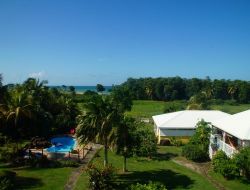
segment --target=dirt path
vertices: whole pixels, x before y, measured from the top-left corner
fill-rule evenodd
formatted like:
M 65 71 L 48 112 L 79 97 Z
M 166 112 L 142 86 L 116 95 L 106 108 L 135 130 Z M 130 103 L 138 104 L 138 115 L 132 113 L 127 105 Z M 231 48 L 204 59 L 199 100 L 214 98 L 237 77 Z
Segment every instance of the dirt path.
M 68 184 L 66 184 L 64 189 L 67 190 L 73 190 L 79 177 L 82 173 L 83 170 L 92 159 L 95 155 L 98 150 L 102 147 L 102 145 L 96 144 L 92 147 L 92 150 L 88 152 L 88 153 L 83 161 L 83 162 L 80 167 L 76 168 L 71 174 L 67 183 Z
M 208 173 L 208 172 L 210 168 L 210 163 L 196 163 L 186 160 L 181 160 L 173 159 L 171 160 L 177 164 L 184 166 L 202 175 L 203 176 L 217 188 L 215 189 L 222 190 L 226 190 L 226 188 L 221 184 L 210 176 Z

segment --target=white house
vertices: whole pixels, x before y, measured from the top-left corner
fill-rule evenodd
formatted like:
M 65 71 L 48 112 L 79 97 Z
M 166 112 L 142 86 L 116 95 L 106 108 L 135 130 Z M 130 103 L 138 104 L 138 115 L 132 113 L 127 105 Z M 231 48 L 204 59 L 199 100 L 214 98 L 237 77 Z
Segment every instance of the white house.
M 209 110 L 185 110 L 183 111 L 173 112 L 160 115 L 153 116 L 154 126 L 155 133 L 158 139 L 159 144 L 163 136 L 164 137 L 188 137 L 192 136 L 195 132 L 196 126 L 197 123 L 203 119 L 207 122 L 212 122 L 219 119 L 229 116 L 230 115 L 221 111 Z
M 210 138 L 210 142 L 209 151 L 210 158 L 212 158 L 215 153 L 219 150 L 223 150 L 230 158 L 234 153 L 238 152 L 239 148 L 247 146 L 250 146 L 250 110 L 246 110 L 248 111 L 241 112 L 219 120 L 215 121 L 212 123 L 213 127 L 212 133 Z

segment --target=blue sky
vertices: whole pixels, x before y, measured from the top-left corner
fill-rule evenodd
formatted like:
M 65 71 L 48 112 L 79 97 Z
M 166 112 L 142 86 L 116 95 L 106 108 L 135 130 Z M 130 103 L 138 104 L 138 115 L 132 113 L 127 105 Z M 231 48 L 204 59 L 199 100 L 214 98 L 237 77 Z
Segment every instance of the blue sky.
M 99 82 L 105 85 L 118 84 L 125 81 L 129 77 L 159 77 L 178 76 L 190 78 L 195 77 L 204 78 L 208 75 L 212 78 L 241 79 L 250 80 L 250 0 L 244 0 L 73 0 L 69 1 L 57 0 L 40 0 L 33 1 L 21 0 L 0 0 L 0 71 L 3 75 L 5 83 L 23 82 L 29 76 L 38 77 L 49 80 L 50 85 L 94 85 Z

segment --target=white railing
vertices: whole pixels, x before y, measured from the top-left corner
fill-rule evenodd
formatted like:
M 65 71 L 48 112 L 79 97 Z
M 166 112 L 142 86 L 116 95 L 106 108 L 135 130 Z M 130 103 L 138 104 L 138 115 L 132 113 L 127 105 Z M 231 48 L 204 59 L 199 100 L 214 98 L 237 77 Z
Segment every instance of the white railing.
M 217 150 L 221 150 L 225 152 L 228 157 L 232 157 L 233 155 L 234 154 L 238 152 L 236 149 L 228 144 L 227 144 L 218 138 L 216 139 L 218 140 L 215 140 L 216 136 L 215 135 L 211 135 L 210 138 L 210 146 L 211 148 L 211 144 L 216 144 L 217 146 Z

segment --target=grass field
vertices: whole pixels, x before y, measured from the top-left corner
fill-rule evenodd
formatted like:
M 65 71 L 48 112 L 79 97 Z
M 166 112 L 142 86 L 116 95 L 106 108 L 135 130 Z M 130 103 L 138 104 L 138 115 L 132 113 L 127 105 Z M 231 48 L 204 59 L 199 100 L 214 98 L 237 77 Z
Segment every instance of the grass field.
M 133 106 L 131 111 L 127 113 L 127 115 L 135 117 L 148 118 L 153 117 L 151 116 L 163 113 L 166 102 L 160 101 L 154 101 L 140 100 L 137 100 L 133 101 Z
M 127 113 L 127 115 L 135 117 L 144 118 L 150 118 L 154 115 L 161 114 L 164 112 L 164 106 L 172 102 L 155 101 L 141 100 L 137 100 L 133 101 L 133 107 L 131 111 Z M 232 114 L 247 110 L 248 109 L 250 109 L 250 104 L 228 105 L 230 104 L 222 104 L 218 105 L 211 105 L 211 109 L 215 110 L 219 110 Z M 174 101 L 178 104 L 184 104 L 184 102 L 182 101 Z
M 121 156 L 116 156 L 113 152 L 109 152 L 109 162 L 117 169 L 118 175 L 116 180 L 118 185 L 117 189 L 121 190 L 125 189 L 131 185 L 138 182 L 142 183 L 146 183 L 151 180 L 160 182 L 166 185 L 167 189 L 196 189 L 211 190 L 215 189 L 213 185 L 202 176 L 182 166 L 176 164 L 170 160 L 171 157 L 176 156 L 180 153 L 180 148 L 170 150 L 169 152 L 168 147 L 161 147 L 158 151 L 159 154 L 157 156 L 150 160 L 146 158 L 132 158 L 128 159 L 128 170 L 130 171 L 124 174 L 121 172 L 123 160 Z M 84 173 L 80 178 L 77 184 L 76 190 L 85 189 L 87 177 Z M 102 165 L 103 161 L 103 151 L 100 152 L 100 157 L 96 157 L 92 162 L 97 165 Z
M 128 158 L 128 166 L 129 172 L 124 174 L 122 172 L 122 166 L 123 160 L 121 156 L 118 156 L 112 152 L 109 152 L 109 161 L 117 170 L 118 176 L 115 180 L 119 183 L 117 189 L 121 190 L 125 189 L 131 185 L 138 182 L 142 183 L 146 183 L 151 180 L 152 181 L 157 181 L 162 183 L 169 189 L 175 189 L 212 190 L 216 189 L 206 178 L 199 174 L 183 166 L 175 164 L 173 161 L 169 160 L 174 157 L 178 159 L 186 159 L 181 156 L 181 148 L 172 146 L 161 146 L 158 150 L 158 155 L 152 159 L 142 158 Z M 210 170 L 209 174 L 213 179 L 218 182 L 225 187 L 225 190 L 249 190 L 250 186 L 249 182 L 240 180 L 227 180 L 223 178 L 220 174 L 217 174 Z M 87 189 L 88 183 L 88 176 L 84 172 L 79 179 L 76 186 L 75 190 L 80 190 Z M 99 155 L 92 161 L 96 165 L 102 166 L 103 162 L 103 151 L 101 151 Z
M 45 169 L 35 168 L 5 168 L 1 165 L 0 170 L 6 170 L 6 169 L 14 171 L 17 173 L 17 183 L 18 189 L 47 190 L 53 189 L 54 190 L 63 190 L 68 178 L 71 173 L 73 169 L 74 168 L 49 168 Z

